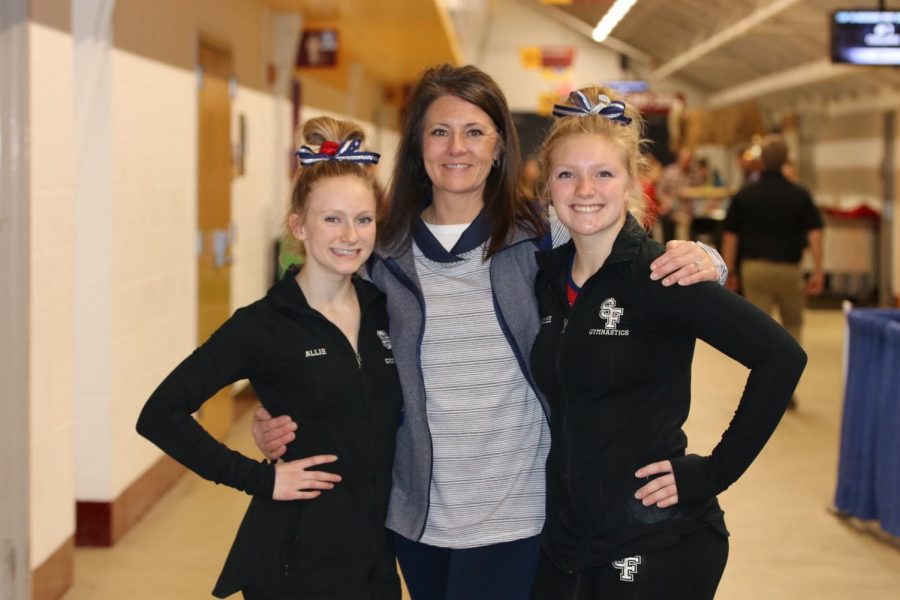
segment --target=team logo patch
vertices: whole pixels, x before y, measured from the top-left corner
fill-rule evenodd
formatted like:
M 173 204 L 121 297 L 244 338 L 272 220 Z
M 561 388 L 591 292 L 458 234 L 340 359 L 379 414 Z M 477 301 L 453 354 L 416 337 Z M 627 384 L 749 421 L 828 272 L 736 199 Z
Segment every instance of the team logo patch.
M 377 330 L 376 334 L 385 348 L 391 351 L 392 347 L 391 341 L 387 332 L 383 330 Z
M 615 329 L 621 318 L 624 313 L 624 309 L 616 307 L 616 302 L 614 298 L 607 298 L 601 305 L 599 316 L 606 321 L 605 329 Z
M 638 571 L 638 567 L 641 563 L 641 555 L 627 557 L 619 560 L 613 561 L 612 565 L 621 572 L 619 577 L 621 581 L 630 582 L 634 582 L 634 577 Z
M 593 328 L 588 331 L 588 335 L 617 336 L 629 336 L 630 330 L 621 330 L 617 328 L 625 312 L 624 308 L 617 307 L 615 298 L 608 298 L 601 303 L 599 315 L 605 322 L 604 328 L 600 329 Z

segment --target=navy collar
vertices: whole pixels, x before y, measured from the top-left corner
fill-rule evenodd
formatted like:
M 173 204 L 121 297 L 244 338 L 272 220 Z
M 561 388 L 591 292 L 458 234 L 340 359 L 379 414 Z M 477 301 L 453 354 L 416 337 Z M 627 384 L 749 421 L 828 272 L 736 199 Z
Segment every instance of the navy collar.
M 475 219 L 466 229 L 452 249 L 448 252 L 440 242 L 434 236 L 420 216 L 414 225 L 413 232 L 413 238 L 416 244 L 427 258 L 435 262 L 446 263 L 462 261 L 461 256 L 483 245 L 490 235 L 490 225 L 483 209 Z

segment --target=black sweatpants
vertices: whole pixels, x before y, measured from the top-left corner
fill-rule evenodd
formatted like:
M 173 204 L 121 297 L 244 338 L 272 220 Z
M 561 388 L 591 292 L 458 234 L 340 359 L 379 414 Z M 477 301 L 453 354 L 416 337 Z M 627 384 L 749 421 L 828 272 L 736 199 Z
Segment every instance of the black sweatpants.
M 609 565 L 572 574 L 566 573 L 542 555 L 531 600 L 712 600 L 724 570 L 728 554 L 728 540 L 713 529 L 705 527 L 686 536 L 674 545 L 638 556 L 624 557 Z

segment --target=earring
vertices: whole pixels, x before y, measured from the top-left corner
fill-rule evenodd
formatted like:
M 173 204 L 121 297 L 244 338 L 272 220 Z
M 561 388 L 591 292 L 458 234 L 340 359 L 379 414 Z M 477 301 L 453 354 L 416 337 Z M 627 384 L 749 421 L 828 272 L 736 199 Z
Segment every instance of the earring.
M 498 168 L 500 165 L 500 158 L 498 157 L 499 158 L 494 158 L 492 162 L 492 167 L 494 168 Z

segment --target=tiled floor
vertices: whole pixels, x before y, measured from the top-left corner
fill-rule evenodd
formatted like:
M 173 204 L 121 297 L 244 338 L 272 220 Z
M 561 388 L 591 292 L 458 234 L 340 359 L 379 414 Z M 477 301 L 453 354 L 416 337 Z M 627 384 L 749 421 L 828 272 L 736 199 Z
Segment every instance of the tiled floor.
M 842 315 L 836 311 L 811 311 L 808 316 L 805 344 L 811 360 L 798 390 L 799 410 L 788 414 L 760 457 L 739 482 L 720 497 L 732 535 L 730 560 L 717 597 L 724 600 L 883 600 L 900 598 L 900 549 L 852 529 L 828 513 L 835 485 L 841 404 L 843 335 Z M 159 505 L 113 549 L 79 549 L 76 553 L 76 584 L 64 600 L 173 600 L 207 598 L 248 500 L 241 494 L 187 475 Z M 693 451 L 709 452 L 731 417 L 745 378 L 746 369 L 700 344 L 694 363 L 694 409 L 687 426 Z M 248 415 L 239 422 L 228 443 L 243 452 L 254 453 L 248 433 Z

